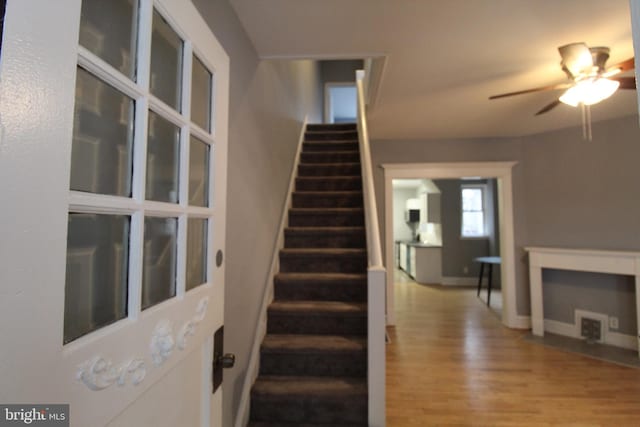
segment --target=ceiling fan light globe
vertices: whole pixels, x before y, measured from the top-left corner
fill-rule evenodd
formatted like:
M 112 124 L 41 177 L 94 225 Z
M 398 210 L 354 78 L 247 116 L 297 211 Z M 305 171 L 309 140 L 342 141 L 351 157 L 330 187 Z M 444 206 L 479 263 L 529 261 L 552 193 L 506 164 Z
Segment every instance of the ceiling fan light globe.
M 575 107 L 581 104 L 588 105 L 592 105 L 600 102 L 614 94 L 619 87 L 620 82 L 604 78 L 596 78 L 594 79 L 588 79 L 580 81 L 574 86 L 568 89 L 559 99 L 562 102 L 568 105 Z

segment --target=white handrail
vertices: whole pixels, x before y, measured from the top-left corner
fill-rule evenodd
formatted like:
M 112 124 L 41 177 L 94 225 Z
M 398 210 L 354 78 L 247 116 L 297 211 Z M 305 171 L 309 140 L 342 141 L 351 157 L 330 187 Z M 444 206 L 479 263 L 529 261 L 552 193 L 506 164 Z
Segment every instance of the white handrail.
M 358 102 L 358 131 L 360 147 L 360 154 L 362 171 L 364 204 L 365 204 L 365 215 L 367 239 L 367 245 L 369 261 L 369 267 L 383 267 L 378 218 L 373 179 L 373 173 L 371 163 L 371 157 L 365 106 L 364 86 L 363 81 L 365 77 L 363 69 L 356 72 L 356 78 Z
M 357 70 L 356 77 L 358 104 L 358 127 L 365 220 L 368 260 L 367 288 L 368 296 L 368 378 L 368 426 L 373 427 L 385 427 L 385 366 L 386 286 L 386 273 L 383 265 L 376 202 L 373 181 L 373 176 L 365 107 L 364 84 L 364 70 Z

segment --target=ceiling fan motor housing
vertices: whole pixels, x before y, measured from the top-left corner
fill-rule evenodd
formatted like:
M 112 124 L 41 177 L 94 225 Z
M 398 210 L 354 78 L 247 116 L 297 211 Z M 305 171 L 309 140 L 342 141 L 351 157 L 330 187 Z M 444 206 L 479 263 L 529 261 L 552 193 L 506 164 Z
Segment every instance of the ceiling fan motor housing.
M 604 73 L 605 69 L 605 65 L 610 55 L 610 49 L 607 47 L 600 46 L 598 47 L 590 47 L 589 49 L 591 53 L 592 57 L 593 65 L 597 68 L 598 74 Z

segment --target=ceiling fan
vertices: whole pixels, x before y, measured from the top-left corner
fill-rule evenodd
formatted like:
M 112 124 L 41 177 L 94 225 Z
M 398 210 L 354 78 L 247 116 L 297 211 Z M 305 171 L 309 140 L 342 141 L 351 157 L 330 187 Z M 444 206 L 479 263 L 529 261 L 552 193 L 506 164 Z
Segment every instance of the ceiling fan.
M 567 74 L 569 82 L 491 96 L 490 100 L 542 91 L 547 91 L 567 89 L 560 97 L 537 112 L 536 116 L 548 112 L 562 103 L 576 107 L 577 105 L 587 106 L 595 104 L 613 95 L 618 88 L 636 90 L 635 77 L 613 77 L 622 72 L 634 69 L 634 57 L 607 68 L 605 66 L 610 51 L 609 47 L 589 47 L 583 42 L 566 44 L 558 48 L 562 60 L 560 64 L 563 71 Z

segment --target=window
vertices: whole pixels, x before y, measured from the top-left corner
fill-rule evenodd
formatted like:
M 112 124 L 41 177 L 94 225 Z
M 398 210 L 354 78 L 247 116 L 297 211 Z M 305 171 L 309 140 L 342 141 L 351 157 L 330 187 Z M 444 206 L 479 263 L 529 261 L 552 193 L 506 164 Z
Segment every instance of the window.
M 206 283 L 209 276 L 207 258 L 212 214 L 212 187 L 214 144 L 212 109 L 215 75 L 184 35 L 151 2 L 138 0 L 82 0 L 76 84 L 76 98 L 71 163 L 63 343 L 67 343 L 126 318 L 136 319 L 141 311 L 175 298 Z
M 482 184 L 476 184 L 472 185 L 462 185 L 461 190 L 461 200 L 462 204 L 461 215 L 461 236 L 465 238 L 478 238 L 487 237 L 488 233 L 486 209 L 486 185 Z

